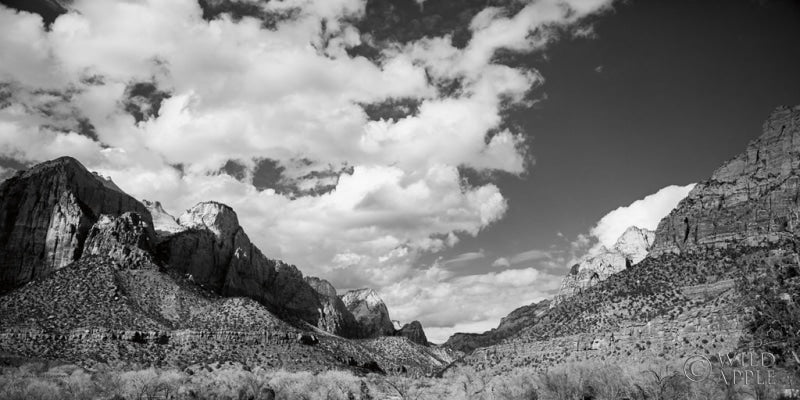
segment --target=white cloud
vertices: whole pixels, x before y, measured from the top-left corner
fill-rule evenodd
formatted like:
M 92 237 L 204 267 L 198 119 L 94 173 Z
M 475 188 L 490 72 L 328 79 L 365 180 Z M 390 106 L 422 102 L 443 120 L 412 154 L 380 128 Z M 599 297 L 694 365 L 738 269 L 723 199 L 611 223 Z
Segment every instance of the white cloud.
M 497 258 L 492 264 L 492 267 L 501 268 L 506 268 L 510 266 L 511 265 L 510 261 L 507 258 L 503 257 L 499 257 L 501 258 Z
M 457 278 L 439 276 L 427 284 L 421 280 L 435 272 L 415 269 L 420 253 L 439 251 L 458 242 L 460 236 L 475 235 L 504 216 L 508 203 L 496 185 L 465 186 L 458 171 L 460 166 L 522 174 L 531 163 L 520 131 L 500 130 L 505 104 L 522 104 L 530 90 L 544 80 L 536 70 L 498 65 L 491 60 L 498 48 L 524 52 L 538 51 L 555 39 L 553 28 L 577 25 L 580 19 L 605 8 L 610 1 L 546 0 L 531 3 L 512 16 L 487 9 L 472 20 L 473 38 L 464 49 L 455 48 L 446 35 L 384 48 L 380 62 L 349 56 L 345 48 L 360 43 L 361 33 L 349 21 L 364 14 L 364 0 L 294 0 L 266 3 L 265 10 L 299 8 L 300 13 L 268 30 L 255 18 L 204 20 L 195 0 L 75 1 L 73 12 L 60 16 L 46 32 L 39 17 L 0 6 L 0 81 L 8 83 L 13 105 L 0 109 L 0 155 L 32 163 L 70 154 L 105 175 L 136 197 L 162 201 L 166 208 L 176 214 L 200 201 L 217 200 L 233 206 L 253 241 L 268 255 L 294 263 L 308 274 L 325 276 L 343 285 L 366 285 L 386 289 L 388 306 L 406 320 L 419 319 L 431 327 L 500 319 L 512 305 L 527 304 L 548 277 L 530 268 Z M 276 159 L 288 177 L 299 178 L 312 172 L 353 169 L 335 179 L 306 178 L 303 185 L 335 184 L 335 189 L 322 195 L 292 197 L 217 173 L 228 160 L 238 160 L 251 180 L 257 159 Z M 168 94 L 157 114 L 137 123 L 120 105 L 130 82 L 152 82 Z M 420 103 L 418 113 L 403 118 L 370 122 L 360 104 L 385 101 L 408 97 Z M 454 310 L 442 292 L 463 300 L 462 305 L 480 303 L 478 295 L 496 294 L 501 287 L 502 293 L 473 313 Z M 75 130 L 79 116 L 92 123 L 98 141 Z M 435 84 L 457 80 L 463 85 L 456 94 L 442 95 Z M 421 284 L 417 298 L 409 299 L 397 282 Z M 428 300 L 440 308 L 435 316 L 421 306 Z
M 405 322 L 416 319 L 422 321 L 429 339 L 433 342 L 444 342 L 453 332 L 482 332 L 497 326 L 501 318 L 507 315 L 511 310 L 540 300 L 550 296 L 559 286 L 561 277 L 530 268 L 495 271 L 484 274 L 453 277 L 453 273 L 436 265 L 412 277 L 394 283 L 382 289 L 381 295 L 390 307 L 391 318 Z
M 598 239 L 600 244 L 610 248 L 628 227 L 633 226 L 651 230 L 655 230 L 660 220 L 664 217 L 694 188 L 695 183 L 684 186 L 673 185 L 662 188 L 657 192 L 635 201 L 628 206 L 620 207 L 603 216 L 591 230 L 590 234 Z

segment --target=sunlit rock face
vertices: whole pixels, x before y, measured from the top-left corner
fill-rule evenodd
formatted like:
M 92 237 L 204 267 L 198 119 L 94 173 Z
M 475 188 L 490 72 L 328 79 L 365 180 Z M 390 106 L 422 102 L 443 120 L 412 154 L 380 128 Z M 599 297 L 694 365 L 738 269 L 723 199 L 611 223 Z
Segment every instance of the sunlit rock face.
M 554 300 L 553 305 L 557 304 L 566 298 L 577 294 L 616 273 L 639 262 L 646 257 L 654 241 L 654 232 L 632 226 L 623 233 L 611 249 L 602 248 L 599 253 L 585 256 L 577 264 L 573 265 L 563 281 L 560 289 Z
M 685 199 L 657 226 L 655 243 L 650 255 L 656 256 L 666 253 L 702 251 L 710 247 L 727 247 L 731 245 L 747 245 L 751 246 L 773 242 L 798 234 L 800 215 L 800 178 L 798 174 L 800 163 L 800 106 L 776 108 L 763 125 L 762 135 L 748 144 L 746 150 L 717 169 L 709 180 L 697 184 Z
M 71 157 L 62 157 L 36 166 L 26 171 L 22 171 L 0 184 L 0 292 L 8 290 L 37 278 L 42 277 L 79 259 L 90 230 L 102 214 L 115 217 L 129 211 L 137 213 L 146 226 L 152 227 L 150 214 L 142 203 L 121 191 L 113 182 L 87 170 L 81 163 Z
M 346 292 L 341 298 L 345 305 L 355 318 L 359 326 L 361 337 L 372 338 L 382 336 L 390 336 L 394 334 L 395 330 L 392 321 L 389 316 L 388 310 L 385 304 L 375 291 L 371 289 L 358 289 Z
M 185 230 L 168 237 L 159 247 L 159 252 L 171 268 L 189 275 L 194 282 L 212 289 L 223 295 L 249 297 L 259 301 L 277 314 L 291 316 L 315 325 L 319 323 L 321 304 L 314 289 L 304 280 L 301 272 L 294 266 L 281 261 L 267 258 L 251 241 L 240 225 L 236 214 L 229 206 L 216 202 L 202 202 L 188 210 L 178 218 L 178 222 Z
M 110 217 L 103 214 L 92 227 L 90 231 L 83 250 L 83 256 L 104 256 L 116 261 L 117 265 L 127 268 L 138 268 L 154 266 L 152 254 L 154 247 L 155 240 L 152 229 L 138 213 L 127 212 L 118 217 Z
M 159 237 L 163 237 L 186 230 L 186 228 L 180 225 L 174 217 L 165 211 L 163 207 L 159 201 L 153 201 L 143 200 L 142 203 L 146 206 L 152 217 L 154 230 Z

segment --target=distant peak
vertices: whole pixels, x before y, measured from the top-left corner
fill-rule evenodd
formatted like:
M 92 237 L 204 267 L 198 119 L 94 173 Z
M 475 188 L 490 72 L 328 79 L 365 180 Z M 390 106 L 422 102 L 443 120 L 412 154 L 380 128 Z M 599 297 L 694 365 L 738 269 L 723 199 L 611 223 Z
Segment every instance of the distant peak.
M 207 201 L 199 203 L 188 210 L 178 218 L 178 223 L 183 226 L 189 228 L 207 228 L 216 234 L 218 237 L 232 235 L 239 227 L 238 217 L 234 210 L 229 206 L 215 201 Z

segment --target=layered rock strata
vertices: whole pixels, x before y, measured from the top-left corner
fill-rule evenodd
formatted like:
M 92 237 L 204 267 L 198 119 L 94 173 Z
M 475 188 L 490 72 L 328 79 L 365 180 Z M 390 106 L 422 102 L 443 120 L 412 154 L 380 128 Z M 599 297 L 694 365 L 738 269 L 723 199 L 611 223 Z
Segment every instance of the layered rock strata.
M 800 106 L 776 108 L 763 125 L 763 135 L 749 143 L 745 151 L 727 162 L 713 173 L 710 179 L 698 184 L 658 226 L 651 255 L 656 256 L 667 252 L 675 253 L 698 251 L 711 247 L 725 247 L 742 244 L 751 246 L 775 242 L 798 234 L 800 230 L 800 175 L 797 170 L 800 165 Z

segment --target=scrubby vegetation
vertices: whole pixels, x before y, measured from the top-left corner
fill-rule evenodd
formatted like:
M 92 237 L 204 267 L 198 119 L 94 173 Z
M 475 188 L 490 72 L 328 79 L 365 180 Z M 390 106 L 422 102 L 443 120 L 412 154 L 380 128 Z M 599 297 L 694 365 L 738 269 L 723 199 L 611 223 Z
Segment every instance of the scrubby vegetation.
M 567 364 L 542 372 L 522 368 L 506 375 L 483 374 L 469 367 L 451 370 L 440 377 L 414 378 L 373 374 L 359 376 L 343 371 L 329 371 L 317 374 L 279 370 L 250 369 L 237 364 L 221 364 L 197 366 L 183 370 L 150 368 L 130 371 L 101 370 L 89 372 L 73 365 L 47 366 L 39 362 L 0 370 L 0 399 L 111 399 L 115 400 L 198 399 L 264 400 L 269 399 L 335 399 L 356 400 L 403 399 L 428 400 L 451 399 L 508 400 L 722 400 L 769 399 L 792 400 L 800 398 L 785 389 L 786 385 L 735 385 L 713 377 L 722 373 L 731 374 L 731 370 L 720 370 L 715 366 L 711 378 L 698 382 L 687 379 L 681 366 L 664 363 L 622 365 L 598 362 Z

